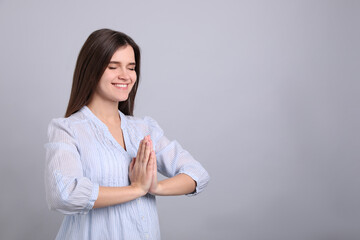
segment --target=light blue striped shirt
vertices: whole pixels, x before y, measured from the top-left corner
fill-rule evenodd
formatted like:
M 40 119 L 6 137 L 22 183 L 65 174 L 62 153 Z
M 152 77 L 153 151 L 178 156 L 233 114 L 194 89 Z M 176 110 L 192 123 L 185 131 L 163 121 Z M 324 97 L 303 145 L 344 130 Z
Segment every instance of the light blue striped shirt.
M 56 239 L 125 239 L 129 240 L 146 239 L 160 239 L 160 234 L 158 216 L 156 206 L 155 196 L 148 194 L 142 197 L 122 204 L 96 209 L 92 209 L 98 196 L 99 186 L 106 186 L 117 187 L 129 185 L 128 169 L 131 159 L 136 156 L 139 143 L 145 136 L 150 134 L 153 141 L 157 160 L 158 172 L 167 177 L 172 177 L 181 173 L 187 174 L 197 182 L 196 191 L 190 195 L 195 195 L 202 191 L 209 181 L 209 176 L 206 170 L 185 150 L 175 141 L 170 141 L 163 135 L 163 131 L 159 126 L 156 121 L 149 117 L 141 118 L 127 116 L 119 111 L 126 150 L 117 142 L 103 122 L 94 115 L 88 107 L 84 105 L 82 109 L 67 118 L 58 118 L 51 121 L 48 128 L 48 134 L 49 142 L 45 144 L 46 154 L 45 181 L 46 197 L 49 208 L 65 214 L 64 218 Z

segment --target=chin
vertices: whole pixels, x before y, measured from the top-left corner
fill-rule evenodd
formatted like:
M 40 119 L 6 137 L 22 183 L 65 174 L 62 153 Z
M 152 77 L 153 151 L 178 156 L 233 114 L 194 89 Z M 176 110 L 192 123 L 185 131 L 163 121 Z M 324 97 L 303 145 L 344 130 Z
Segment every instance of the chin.
M 119 102 L 123 102 L 127 100 L 128 99 L 128 95 L 127 97 L 119 98 L 116 100 Z

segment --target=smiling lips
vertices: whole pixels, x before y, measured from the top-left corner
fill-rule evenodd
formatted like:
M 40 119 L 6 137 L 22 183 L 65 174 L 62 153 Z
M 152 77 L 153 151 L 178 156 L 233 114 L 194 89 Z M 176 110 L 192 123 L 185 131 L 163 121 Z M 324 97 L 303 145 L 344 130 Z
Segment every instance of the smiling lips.
M 112 86 L 113 84 L 116 88 L 121 89 L 127 89 L 128 84 L 117 84 L 113 83 Z

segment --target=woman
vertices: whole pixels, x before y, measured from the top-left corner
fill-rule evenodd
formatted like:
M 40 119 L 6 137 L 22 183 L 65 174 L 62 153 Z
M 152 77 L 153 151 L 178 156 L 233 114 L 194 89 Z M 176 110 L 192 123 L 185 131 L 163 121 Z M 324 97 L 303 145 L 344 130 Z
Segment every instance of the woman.
M 47 201 L 50 209 L 66 214 L 56 239 L 161 239 L 155 199 L 155 195 L 195 195 L 202 191 L 209 181 L 209 176 L 205 169 L 186 151 L 175 141 L 169 141 L 155 120 L 149 117 L 141 118 L 133 117 L 134 102 L 139 82 L 140 70 L 140 49 L 128 35 L 107 29 L 100 29 L 91 34 L 80 51 L 75 69 L 71 94 L 65 117 L 54 119 L 49 123 L 48 134 L 49 142 L 45 144 L 46 154 L 45 184 Z M 157 171 L 169 178 L 158 182 Z

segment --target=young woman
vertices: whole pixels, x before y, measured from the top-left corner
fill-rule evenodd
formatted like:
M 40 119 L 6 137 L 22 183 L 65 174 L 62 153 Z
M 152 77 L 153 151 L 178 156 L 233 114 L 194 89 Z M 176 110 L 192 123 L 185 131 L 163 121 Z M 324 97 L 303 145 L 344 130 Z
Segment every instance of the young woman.
M 133 117 L 134 103 L 140 75 L 140 50 L 136 43 L 125 34 L 107 29 L 101 29 L 92 33 L 83 45 L 77 60 L 69 104 L 64 118 L 54 119 L 49 123 L 48 132 L 49 143 L 45 144 L 46 152 L 46 163 L 45 174 L 46 196 L 49 208 L 66 214 L 56 239 L 161 239 L 155 199 L 155 195 L 195 195 L 202 191 L 209 181 L 208 173 L 178 142 L 168 140 L 155 120 L 149 117 L 141 118 Z M 157 171 L 169 178 L 158 182 Z

